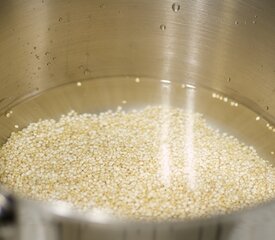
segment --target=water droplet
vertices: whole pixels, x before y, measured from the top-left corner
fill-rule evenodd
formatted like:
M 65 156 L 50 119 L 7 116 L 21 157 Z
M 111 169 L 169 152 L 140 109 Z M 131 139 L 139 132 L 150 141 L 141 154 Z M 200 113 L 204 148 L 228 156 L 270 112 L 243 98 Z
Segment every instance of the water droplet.
M 161 23 L 160 28 L 163 32 L 164 31 L 166 30 L 166 25 L 162 24 Z
M 180 4 L 178 3 L 173 3 L 172 5 L 172 9 L 174 12 L 178 12 L 180 9 Z
M 122 104 L 126 104 L 127 102 L 128 101 L 124 100 L 123 99 Z
M 256 121 L 259 121 L 260 120 L 260 116 L 257 116 L 256 119 Z
M 46 53 L 45 51 L 45 54 L 46 56 L 50 54 L 51 53 L 47 51 Z
M 19 128 L 19 125 L 18 126 L 17 124 L 13 126 L 17 129 Z
M 6 113 L 6 117 L 9 118 L 10 118 L 13 112 L 11 109 L 10 111 Z
M 271 155 L 274 155 L 274 153 L 275 152 L 271 151 Z
M 256 24 L 256 21 L 252 21 L 253 24 Z
M 135 80 L 136 83 L 139 83 L 140 82 L 140 78 L 137 77 Z
M 77 82 L 77 86 L 79 87 L 83 85 L 82 84 L 81 82 Z
M 90 74 L 90 71 L 87 67 L 84 71 L 84 75 L 86 75 Z
M 52 62 L 47 62 L 47 66 L 49 66 L 51 63 Z
M 255 15 L 254 18 L 257 18 L 259 16 Z
M 236 19 L 235 24 L 236 25 L 239 23 Z
M 63 18 L 61 17 L 60 16 L 58 21 L 60 22 L 63 21 Z

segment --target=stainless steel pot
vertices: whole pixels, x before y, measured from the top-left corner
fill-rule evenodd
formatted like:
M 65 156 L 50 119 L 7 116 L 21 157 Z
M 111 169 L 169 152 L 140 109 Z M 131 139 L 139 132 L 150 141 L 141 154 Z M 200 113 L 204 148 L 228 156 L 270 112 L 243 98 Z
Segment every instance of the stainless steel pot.
M 1 0 L 0 5 L 0 109 L 2 113 L 24 98 L 66 83 L 80 80 L 113 76 L 142 76 L 201 85 L 223 92 L 262 112 L 265 118 L 271 120 L 275 115 L 275 2 L 271 0 L 182 0 L 176 2 L 165 0 L 160 1 L 154 0 L 118 0 L 114 1 L 90 0 L 40 0 Z M 76 212 L 64 205 L 50 205 L 18 198 L 12 194 L 3 192 L 0 196 L 0 235 L 5 239 L 121 239 L 125 240 L 140 239 L 148 239 L 233 240 L 274 239 L 275 231 L 274 202 L 266 205 L 227 216 L 219 216 L 203 221 L 169 223 L 115 222 L 105 216 L 95 213 L 84 215 Z

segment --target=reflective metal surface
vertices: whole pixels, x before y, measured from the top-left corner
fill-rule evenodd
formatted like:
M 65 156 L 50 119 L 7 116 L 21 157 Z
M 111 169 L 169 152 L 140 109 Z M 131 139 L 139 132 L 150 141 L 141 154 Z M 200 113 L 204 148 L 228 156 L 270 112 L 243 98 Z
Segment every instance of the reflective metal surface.
M 0 112 L 3 113 L 21 99 L 65 83 L 86 80 L 92 78 L 120 76 L 131 76 L 148 77 L 197 84 L 221 91 L 260 112 L 269 120 L 275 116 L 275 54 L 275 2 L 271 0 L 211 0 L 194 0 L 176 1 L 181 6 L 176 12 L 172 1 L 151 1 L 137 0 L 127 1 L 51 0 L 2 0 L 0 6 Z M 269 205 L 228 217 L 220 217 L 204 222 L 169 224 L 128 224 L 104 223 L 95 223 L 96 217 L 78 216 L 62 205 L 53 207 L 14 198 L 18 205 L 17 213 L 19 220 L 18 239 L 180 239 L 184 238 L 197 240 L 240 239 L 274 239 L 274 203 Z

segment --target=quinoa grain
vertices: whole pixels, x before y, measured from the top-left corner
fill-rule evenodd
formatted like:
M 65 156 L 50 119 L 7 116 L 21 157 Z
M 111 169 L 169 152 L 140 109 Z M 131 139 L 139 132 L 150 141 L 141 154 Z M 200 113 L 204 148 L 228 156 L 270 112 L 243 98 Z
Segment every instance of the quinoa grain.
M 9 188 L 25 196 L 40 200 L 52 201 L 59 200 L 66 201 L 82 209 L 88 209 L 93 206 L 110 211 L 117 215 L 137 219 L 182 219 L 208 216 L 219 213 L 227 213 L 271 199 L 275 192 L 275 170 L 269 163 L 258 156 L 254 148 L 247 146 L 234 137 L 218 131 L 209 126 L 203 116 L 197 113 L 188 113 L 179 108 L 147 107 L 138 111 L 124 112 L 120 106 L 116 112 L 109 111 L 98 114 L 78 114 L 73 111 L 66 115 L 62 115 L 58 121 L 52 120 L 44 120 L 34 123 L 16 133 L 12 133 L 10 137 L 0 150 L 0 182 Z

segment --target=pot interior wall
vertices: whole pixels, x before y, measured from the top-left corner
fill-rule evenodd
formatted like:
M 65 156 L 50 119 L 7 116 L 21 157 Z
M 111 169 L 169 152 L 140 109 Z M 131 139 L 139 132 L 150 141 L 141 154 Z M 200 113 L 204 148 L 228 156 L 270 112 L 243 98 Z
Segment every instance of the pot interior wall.
M 274 109 L 275 49 L 275 41 L 274 14 L 275 4 L 273 0 L 217 1 L 198 0 L 194 1 L 177 1 L 180 6 L 179 11 L 174 11 L 172 1 L 95 1 L 82 0 L 78 1 L 65 0 L 19 1 L 1 1 L 0 12 L 0 72 L 0 106 L 2 110 L 17 99 L 27 95 L 31 95 L 49 88 L 70 82 L 100 77 L 128 75 L 133 76 L 144 76 L 181 82 L 181 81 L 203 85 L 227 93 L 258 110 L 264 110 L 269 118 L 275 113 Z

